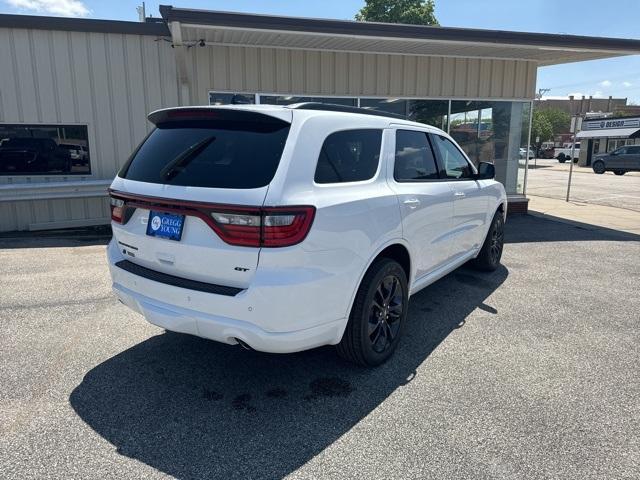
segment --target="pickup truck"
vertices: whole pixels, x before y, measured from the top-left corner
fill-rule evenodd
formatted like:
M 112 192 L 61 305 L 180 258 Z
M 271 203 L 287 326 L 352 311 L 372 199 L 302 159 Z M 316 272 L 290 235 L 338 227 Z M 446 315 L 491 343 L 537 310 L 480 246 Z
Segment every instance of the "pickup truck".
M 559 163 L 564 163 L 571 158 L 572 144 L 570 143 L 565 143 L 562 148 L 554 148 L 554 158 L 558 159 Z M 577 163 L 580 153 L 580 142 L 575 142 L 575 148 L 573 154 L 573 159 L 574 163 Z

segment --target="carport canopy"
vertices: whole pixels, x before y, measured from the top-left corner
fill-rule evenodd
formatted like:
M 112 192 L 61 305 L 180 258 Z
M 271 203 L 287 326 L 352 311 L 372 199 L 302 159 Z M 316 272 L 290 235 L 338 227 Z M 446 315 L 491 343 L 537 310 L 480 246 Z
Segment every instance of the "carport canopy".
M 578 133 L 576 136 L 577 139 L 584 138 L 594 138 L 617 137 L 629 137 L 636 136 L 640 132 L 640 128 L 636 127 L 632 128 L 609 129 L 595 130 L 584 130 Z
M 174 45 L 214 44 L 236 46 L 251 46 L 356 52 L 517 60 L 534 61 L 539 66 L 551 65 L 629 55 L 640 54 L 640 40 L 537 33 L 368 22 L 276 16 L 176 8 L 161 4 L 160 12 L 165 22 L 169 25 Z

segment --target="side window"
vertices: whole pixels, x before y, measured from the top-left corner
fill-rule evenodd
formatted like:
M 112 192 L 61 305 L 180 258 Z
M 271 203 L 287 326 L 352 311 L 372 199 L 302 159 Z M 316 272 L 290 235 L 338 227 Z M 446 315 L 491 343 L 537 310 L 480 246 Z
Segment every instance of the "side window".
M 314 179 L 316 183 L 320 184 L 364 181 L 372 178 L 377 170 L 379 161 L 382 135 L 382 130 L 376 129 L 360 129 L 335 132 L 328 136 L 323 143 L 316 168 Z
M 405 130 L 396 130 L 396 142 L 394 172 L 394 179 L 399 182 L 408 181 L 415 181 L 439 178 L 434 156 L 426 133 L 424 132 Z
M 623 147 L 618 149 L 614 152 L 619 155 L 623 155 L 627 153 L 627 147 Z
M 631 146 L 633 147 L 628 147 L 628 153 L 631 154 L 636 155 L 640 154 L 640 146 Z
M 442 167 L 445 172 L 447 178 L 454 179 L 472 178 L 473 172 L 469 163 L 458 148 L 447 138 L 437 135 L 432 135 L 435 145 L 439 152 L 442 163 Z

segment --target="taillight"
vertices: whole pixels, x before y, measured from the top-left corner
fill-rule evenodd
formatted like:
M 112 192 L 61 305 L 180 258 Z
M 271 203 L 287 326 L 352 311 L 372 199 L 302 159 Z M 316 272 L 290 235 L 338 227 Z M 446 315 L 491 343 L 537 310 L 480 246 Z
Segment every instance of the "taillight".
M 266 247 L 278 247 L 294 245 L 301 242 L 307 236 L 314 218 L 315 208 L 310 206 L 294 207 L 293 208 L 285 207 L 263 208 L 262 245 Z
M 303 207 L 276 207 L 262 208 L 254 212 L 211 211 L 211 216 L 215 223 L 214 229 L 225 242 L 234 245 L 261 247 L 281 247 L 294 245 L 301 242 L 309 232 L 315 211 L 315 207 L 305 206 Z
M 111 217 L 114 222 L 125 224 L 130 220 L 136 208 L 166 212 L 197 217 L 204 221 L 225 242 L 232 245 L 255 247 L 284 247 L 294 245 L 304 240 L 310 230 L 315 214 L 315 206 L 265 207 L 251 207 L 216 204 L 142 196 L 110 190 Z
M 110 196 L 111 219 L 118 223 L 123 223 L 124 215 L 124 209 L 125 201 L 119 198 L 111 197 Z

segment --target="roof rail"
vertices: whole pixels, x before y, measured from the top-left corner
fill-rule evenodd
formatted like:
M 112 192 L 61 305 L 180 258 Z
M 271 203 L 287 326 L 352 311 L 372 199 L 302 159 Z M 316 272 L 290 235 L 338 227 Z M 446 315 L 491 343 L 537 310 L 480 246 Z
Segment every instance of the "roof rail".
M 335 104 L 316 102 L 303 102 L 290 105 L 286 108 L 305 110 L 327 111 L 353 113 L 377 116 L 406 120 L 406 117 L 401 115 L 378 110 Z

